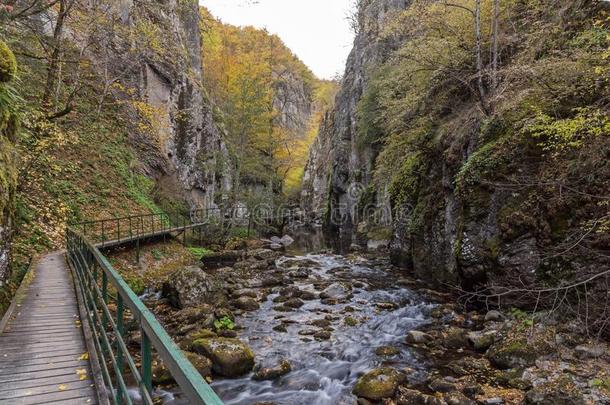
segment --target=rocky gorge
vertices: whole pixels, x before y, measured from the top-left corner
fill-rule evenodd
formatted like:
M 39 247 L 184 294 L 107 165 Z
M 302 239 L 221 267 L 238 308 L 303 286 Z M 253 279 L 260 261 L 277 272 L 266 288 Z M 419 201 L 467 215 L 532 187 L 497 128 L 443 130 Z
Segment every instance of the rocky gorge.
M 152 310 L 190 362 L 227 404 L 345 404 L 456 405 L 481 404 L 610 404 L 610 298 L 609 134 L 610 36 L 609 2 L 600 0 L 533 0 L 495 1 L 359 0 L 351 18 L 356 37 L 341 81 L 321 80 L 276 36 L 262 29 L 225 24 L 192 0 L 52 1 L 0 1 L 0 312 L 7 306 L 32 255 L 65 248 L 65 227 L 85 219 L 116 218 L 144 211 L 169 222 L 184 224 L 203 211 L 211 224 L 198 237 L 149 241 L 135 257 L 130 249 L 111 251 L 108 258 L 134 292 Z M 168 369 L 156 358 L 153 375 L 158 401 L 166 403 L 185 403 Z M 136 359 L 141 351 L 141 333 L 131 318 L 125 340 Z

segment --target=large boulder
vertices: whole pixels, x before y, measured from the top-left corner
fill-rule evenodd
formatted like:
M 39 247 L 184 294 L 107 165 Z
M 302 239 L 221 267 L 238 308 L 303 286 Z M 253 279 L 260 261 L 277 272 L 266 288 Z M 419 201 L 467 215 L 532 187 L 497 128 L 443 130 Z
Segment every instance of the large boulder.
M 194 351 L 209 358 L 212 362 L 212 370 L 219 375 L 227 377 L 237 377 L 245 374 L 251 371 L 254 366 L 254 354 L 250 347 L 238 339 L 232 338 L 216 337 L 218 338 L 208 338 L 196 340 L 192 345 Z
M 374 401 L 378 401 L 384 398 L 388 398 L 393 396 L 398 386 L 406 380 L 406 376 L 394 369 L 389 367 L 381 367 L 368 372 L 358 379 L 352 391 L 354 395 Z
M 537 331 L 530 336 L 527 332 L 513 330 L 505 339 L 497 341 L 490 347 L 486 354 L 489 360 L 496 366 L 501 369 L 516 368 L 525 368 L 534 365 L 537 359 L 542 356 L 555 352 L 554 343 L 554 336 L 553 332 L 549 330 L 543 331 Z
M 203 377 L 207 377 L 211 376 L 211 372 L 212 362 L 207 358 L 198 354 L 186 351 L 183 351 L 184 356 L 190 361 L 193 366 Z M 158 360 L 153 369 L 153 382 L 156 384 L 169 384 L 175 381 L 169 370 L 165 366 L 161 360 Z
M 488 349 L 495 341 L 496 337 L 498 333 L 496 330 L 490 330 L 486 331 L 473 331 L 468 333 L 467 336 L 468 340 L 474 348 L 476 350 L 480 351 L 484 351 Z
M 177 271 L 170 275 L 167 280 L 163 283 L 162 292 L 162 296 L 168 299 L 172 306 L 182 308 L 200 306 L 207 303 L 213 303 L 224 302 L 226 299 L 223 293 L 221 283 L 197 266 L 188 266 Z
M 583 405 L 587 403 L 584 399 L 581 390 L 575 384 L 570 376 L 563 375 L 538 385 L 526 393 L 525 400 L 525 405 Z

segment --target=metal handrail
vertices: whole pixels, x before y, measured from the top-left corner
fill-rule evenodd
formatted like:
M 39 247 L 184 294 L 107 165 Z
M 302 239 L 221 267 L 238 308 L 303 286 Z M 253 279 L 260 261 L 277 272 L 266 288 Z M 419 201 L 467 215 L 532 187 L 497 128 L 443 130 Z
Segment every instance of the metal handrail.
M 86 309 L 87 318 L 91 329 L 96 353 L 99 357 L 103 380 L 112 394 L 112 402 L 116 404 L 132 404 L 125 377 L 127 372 L 139 388 L 143 403 L 152 405 L 152 350 L 155 350 L 190 403 L 212 405 L 223 403 L 183 354 L 165 330 L 100 251 L 84 234 L 72 228 L 68 228 L 66 234 L 68 260 L 75 272 L 79 292 Z M 126 327 L 126 311 L 129 311 L 141 330 L 141 347 L 140 368 L 127 348 L 125 341 Z M 116 306 L 114 313 L 109 308 L 112 300 Z M 111 294 L 109 289 L 114 289 L 117 294 Z

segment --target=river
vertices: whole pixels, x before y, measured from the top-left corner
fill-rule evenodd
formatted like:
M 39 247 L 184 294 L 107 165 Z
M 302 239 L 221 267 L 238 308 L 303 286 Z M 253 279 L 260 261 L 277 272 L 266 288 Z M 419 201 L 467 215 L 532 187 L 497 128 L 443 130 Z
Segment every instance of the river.
M 399 285 L 399 275 L 391 271 L 384 261 L 378 260 L 371 261 L 332 254 L 317 254 L 278 259 L 279 267 L 288 260 L 303 260 L 317 263 L 308 278 L 295 280 L 295 286 L 302 290 L 314 292 L 316 284 L 328 282 L 340 293 L 345 285 L 352 292 L 342 297 L 341 302 L 333 305 L 323 304 L 320 299 L 308 301 L 293 312 L 277 312 L 273 300 L 280 295 L 278 291 L 272 293 L 257 311 L 247 313 L 237 318 L 236 323 L 244 328 L 239 337 L 250 345 L 255 353 L 257 362 L 267 365 L 277 364 L 281 359 L 287 359 L 292 364 L 292 372 L 274 381 L 255 381 L 248 375 L 238 379 L 216 379 L 212 386 L 226 404 L 241 405 L 269 402 L 276 404 L 297 405 L 354 404 L 356 399 L 350 392 L 360 374 L 381 365 L 412 369 L 411 378 L 417 379 L 426 366 L 425 361 L 418 359 L 404 341 L 406 333 L 425 322 L 431 305 L 408 288 Z M 319 341 L 304 333 L 314 329 L 309 323 L 322 319 L 330 320 L 332 330 L 331 339 Z M 380 346 L 390 346 L 398 349 L 398 354 L 387 357 L 378 356 L 375 352 Z M 358 321 L 357 325 L 349 327 L 344 320 L 348 316 Z M 280 323 L 286 325 L 286 332 L 277 332 L 272 328 Z

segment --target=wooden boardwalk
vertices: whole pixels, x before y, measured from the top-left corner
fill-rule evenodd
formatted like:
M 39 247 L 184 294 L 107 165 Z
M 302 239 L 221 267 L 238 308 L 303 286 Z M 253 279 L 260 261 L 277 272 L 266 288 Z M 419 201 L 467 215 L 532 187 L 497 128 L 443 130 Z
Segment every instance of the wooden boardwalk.
M 63 253 L 58 252 L 44 256 L 32 271 L 30 283 L 24 286 L 23 293 L 19 298 L 15 309 L 4 330 L 0 335 L 0 404 L 97 404 L 98 400 L 85 340 L 79 314 L 78 304 L 71 275 Z

